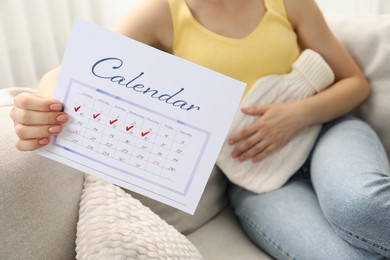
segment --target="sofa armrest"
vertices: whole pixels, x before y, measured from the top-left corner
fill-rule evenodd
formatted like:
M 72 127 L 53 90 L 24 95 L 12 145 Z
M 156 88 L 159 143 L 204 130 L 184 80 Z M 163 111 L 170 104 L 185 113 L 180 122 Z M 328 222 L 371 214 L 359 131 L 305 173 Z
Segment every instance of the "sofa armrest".
M 21 152 L 15 149 L 16 136 L 13 129 L 13 123 L 9 115 L 14 95 L 18 93 L 23 89 L 11 89 L 0 90 L 0 116 L 1 120 L 0 131 L 0 225 L 1 242 L 0 259 L 75 259 L 75 249 L 76 227 L 78 216 L 79 203 L 84 175 L 80 172 L 40 156 L 35 152 Z

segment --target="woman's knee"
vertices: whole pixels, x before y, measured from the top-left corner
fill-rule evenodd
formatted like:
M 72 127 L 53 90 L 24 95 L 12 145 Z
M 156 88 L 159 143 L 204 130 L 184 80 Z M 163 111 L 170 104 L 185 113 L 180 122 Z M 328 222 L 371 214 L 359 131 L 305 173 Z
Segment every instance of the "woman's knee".
M 312 154 L 311 161 L 310 173 L 314 189 L 319 197 L 326 196 L 333 193 L 337 194 L 352 191 L 367 193 L 373 193 L 375 189 L 386 187 L 390 173 L 388 158 L 381 142 L 372 128 L 366 122 L 353 118 L 351 119 L 342 121 L 328 129 L 320 138 Z M 346 186 L 352 186 L 347 189 Z
M 351 180 L 349 182 L 340 184 L 336 187 L 330 188 L 327 190 L 322 190 L 323 194 L 318 196 L 321 208 L 324 215 L 337 233 L 351 244 L 370 251 L 385 255 L 390 255 L 390 236 L 387 234 L 390 229 L 390 215 L 387 213 L 390 212 L 390 177 L 382 173 L 372 172 L 362 173 L 368 180 L 364 183 Z
M 363 164 L 372 162 L 369 160 L 378 160 L 382 165 L 386 166 L 385 171 L 389 172 L 388 160 L 383 146 L 378 136 L 372 127 L 367 123 L 355 117 L 345 117 L 324 127 L 324 129 L 321 133 L 313 150 L 313 159 L 318 161 L 317 163 L 325 161 L 328 159 L 337 161 L 351 158 L 352 159 L 359 160 Z M 371 157 L 367 157 L 367 155 L 371 155 Z M 355 157 L 350 158 L 351 155 Z M 350 161 L 346 161 L 347 164 Z
M 390 215 L 387 213 L 390 212 L 390 205 L 389 201 L 390 197 L 390 178 L 377 173 L 365 173 L 365 175 L 374 175 L 372 178 L 373 180 L 363 184 L 352 180 L 348 183 L 342 183 L 336 186 L 330 187 L 326 190 L 322 190 L 322 195 L 318 196 L 321 208 L 328 221 L 335 226 L 352 231 L 354 230 L 365 229 L 371 226 L 377 226 L 379 221 L 381 221 L 387 218 L 387 227 L 390 231 Z

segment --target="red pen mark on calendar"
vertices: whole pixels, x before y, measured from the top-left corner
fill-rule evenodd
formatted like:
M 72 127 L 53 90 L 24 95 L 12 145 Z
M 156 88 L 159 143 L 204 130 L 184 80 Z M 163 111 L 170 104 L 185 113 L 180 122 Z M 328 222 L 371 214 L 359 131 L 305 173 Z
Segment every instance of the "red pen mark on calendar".
M 78 107 L 74 107 L 74 111 L 77 112 L 79 111 L 77 110 L 79 110 L 81 106 L 76 106 Z
M 111 120 L 109 121 L 110 125 L 112 125 L 118 121 L 118 119 L 113 119 L 115 120 Z
M 126 126 L 126 130 L 127 132 L 133 128 L 135 126 L 131 125 L 133 126 Z
M 145 132 L 141 132 L 141 136 L 143 137 L 149 134 L 151 132 L 149 131 Z
M 99 113 L 97 114 L 93 114 L 93 118 L 95 119 L 101 114 Z

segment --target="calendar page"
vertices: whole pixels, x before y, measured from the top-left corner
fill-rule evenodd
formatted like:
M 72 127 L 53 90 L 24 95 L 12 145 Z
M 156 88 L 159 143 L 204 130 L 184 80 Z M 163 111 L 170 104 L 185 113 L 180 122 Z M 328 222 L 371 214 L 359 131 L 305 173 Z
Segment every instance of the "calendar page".
M 240 101 L 245 87 L 244 83 L 215 72 L 93 24 L 76 19 L 63 59 L 61 70 L 54 97 L 63 102 L 65 111 L 71 119 L 63 127 L 62 133 L 52 138 L 49 145 L 40 149 L 40 154 L 125 188 L 144 195 L 189 213 L 193 214 L 199 201 Z

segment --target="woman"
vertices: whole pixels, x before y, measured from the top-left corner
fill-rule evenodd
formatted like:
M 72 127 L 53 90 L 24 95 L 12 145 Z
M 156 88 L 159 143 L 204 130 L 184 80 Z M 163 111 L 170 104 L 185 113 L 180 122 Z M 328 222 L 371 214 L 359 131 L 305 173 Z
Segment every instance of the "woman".
M 389 168 L 386 155 L 375 133 L 364 123 L 353 117 L 344 117 L 366 99 L 370 91 L 367 81 L 349 54 L 334 37 L 314 1 L 305 0 L 145 0 L 125 16 L 115 29 L 119 33 L 248 83 L 248 90 L 256 79 L 267 75 L 288 73 L 292 64 L 302 50 L 310 48 L 319 53 L 331 67 L 336 77 L 335 83 L 326 90 L 314 96 L 293 103 L 275 104 L 251 107 L 244 110 L 249 116 L 261 116 L 254 124 L 242 126 L 241 130 L 229 137 L 229 143 L 235 147 L 231 159 L 259 161 L 282 146 L 301 129 L 312 124 L 327 123 L 306 165 L 282 188 L 274 192 L 258 195 L 231 184 L 229 193 L 232 205 L 249 237 L 259 246 L 276 258 L 319 259 L 377 259 L 390 256 L 390 244 L 389 197 L 390 191 Z M 58 73 L 57 69 L 45 75 L 40 83 L 38 95 L 22 94 L 15 98 L 15 106 L 11 113 L 19 139 L 16 145 L 19 150 L 34 150 L 47 144 L 51 135 L 60 133 L 62 124 L 68 120 L 68 116 L 61 111 L 61 103 L 50 98 Z M 310 173 L 311 179 L 305 177 Z

